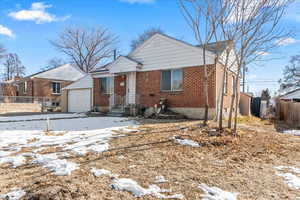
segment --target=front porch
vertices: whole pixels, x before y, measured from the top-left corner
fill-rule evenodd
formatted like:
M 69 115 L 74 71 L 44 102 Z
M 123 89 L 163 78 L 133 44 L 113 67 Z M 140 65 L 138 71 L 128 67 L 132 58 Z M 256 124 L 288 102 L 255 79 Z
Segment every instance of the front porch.
M 97 107 L 97 110 L 108 112 L 115 114 L 122 114 L 127 113 L 125 114 L 135 115 L 136 111 L 135 109 L 138 104 L 139 100 L 138 96 L 136 93 L 136 72 L 126 72 L 128 73 L 103 74 L 102 76 L 98 76 L 94 78 L 94 86 L 96 86 L 94 89 L 94 106 Z
M 139 102 L 139 98 L 136 92 L 136 83 L 137 71 L 141 68 L 141 64 L 133 60 L 123 56 L 121 56 L 110 64 L 107 65 L 105 70 L 94 73 L 93 76 L 94 80 L 96 79 L 99 81 L 94 81 L 94 107 L 105 107 L 107 111 L 111 112 L 122 113 L 127 113 L 135 116 L 135 109 Z

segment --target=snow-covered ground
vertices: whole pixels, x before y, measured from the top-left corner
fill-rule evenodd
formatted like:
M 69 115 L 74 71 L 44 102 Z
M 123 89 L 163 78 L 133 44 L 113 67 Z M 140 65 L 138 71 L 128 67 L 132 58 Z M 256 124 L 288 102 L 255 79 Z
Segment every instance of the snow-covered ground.
M 0 193 L 0 199 L 9 200 L 17 200 L 23 197 L 26 193 L 26 192 L 21 189 L 17 188 L 15 189 L 14 189 L 10 192 L 6 194 L 2 194 L 2 196 Z
M 283 178 L 285 183 L 292 189 L 295 190 L 299 190 L 300 188 L 300 169 L 292 166 L 278 166 L 273 168 L 276 170 L 276 175 L 277 175 Z
M 225 191 L 217 187 L 210 187 L 205 184 L 200 184 L 198 187 L 206 194 L 202 195 L 202 200 L 237 200 L 238 193 L 233 193 Z
M 300 130 L 287 130 L 283 131 L 284 134 L 286 134 L 300 136 Z
M 133 194 L 133 196 L 137 197 L 141 197 L 147 195 L 151 195 L 157 198 L 164 199 L 184 199 L 184 195 L 180 194 L 166 195 L 162 193 L 171 192 L 171 190 L 161 189 L 159 186 L 155 185 L 150 185 L 149 188 L 144 188 L 141 186 L 135 181 L 131 179 L 125 178 L 115 178 L 112 185 L 113 188 L 120 191 L 127 191 Z
M 60 176 L 69 175 L 75 170 L 80 168 L 79 164 L 69 161 L 68 158 L 73 154 L 82 156 L 89 152 L 96 153 L 101 153 L 109 149 L 109 139 L 120 136 L 115 132 L 118 130 L 125 132 L 135 131 L 136 122 L 124 118 L 108 117 L 76 118 L 72 119 L 64 119 L 50 120 L 50 132 L 46 132 L 47 125 L 47 121 L 43 120 L 23 121 L 30 119 L 42 119 L 39 117 L 48 118 L 47 114 L 42 116 L 32 116 L 16 117 L 18 120 L 14 120 L 10 117 L 0 119 L 1 120 L 7 120 L 7 122 L 0 122 L 0 166 L 4 164 L 9 164 L 13 169 L 26 164 L 34 164 L 39 165 L 54 174 Z M 14 190 L 10 193 L 0 196 L 0 198 L 18 199 L 25 194 L 23 190 Z M 59 152 L 42 154 L 41 151 L 46 151 L 51 147 L 59 148 Z M 74 114 L 67 115 L 63 115 L 58 114 L 57 117 L 61 118 L 79 116 Z M 24 152 L 19 152 L 24 148 L 31 149 Z M 102 174 L 95 171 L 95 175 Z M 19 122 L 11 122 L 9 121 L 18 121 Z
M 175 142 L 180 145 L 189 146 L 196 147 L 200 147 L 199 143 L 196 142 L 192 140 L 188 139 L 179 139 L 175 137 L 177 136 L 171 138 L 174 139 Z
M 54 119 L 71 118 L 86 117 L 86 115 L 82 113 L 71 113 L 69 114 L 41 114 L 33 115 L 15 116 L 1 116 L 0 118 L 0 122 L 9 122 L 22 121 L 39 120 L 46 120 L 47 118 Z
M 50 120 L 50 129 L 53 131 L 76 131 L 97 130 L 106 128 L 110 128 L 124 126 L 133 125 L 134 123 L 125 118 L 107 117 L 92 117 L 88 118 L 82 118 L 66 119 L 54 120 Z M 14 130 L 27 131 L 25 130 L 32 131 L 42 131 L 47 129 L 47 123 L 46 119 L 41 121 L 24 121 L 14 122 L 0 123 L 0 133 L 7 130 L 11 131 Z
M 97 117 L 93 118 L 86 118 L 66 119 L 49 121 L 52 132 L 48 133 L 44 131 L 47 125 L 46 121 L 33 121 L 11 122 L 2 122 L 0 128 L 0 165 L 8 163 L 12 165 L 15 168 L 27 163 L 27 158 L 32 158 L 32 163 L 40 165 L 57 175 L 67 175 L 79 167 L 76 163 L 69 162 L 66 158 L 71 154 L 84 155 L 88 152 L 100 153 L 109 149 L 109 140 L 116 136 L 115 130 L 119 130 L 130 125 L 134 125 L 135 123 L 124 118 L 106 117 Z M 39 152 L 50 147 L 59 147 L 63 153 L 41 154 Z M 32 148 L 32 152 L 19 153 L 20 150 L 26 147 Z M 128 128 L 123 130 L 129 131 Z

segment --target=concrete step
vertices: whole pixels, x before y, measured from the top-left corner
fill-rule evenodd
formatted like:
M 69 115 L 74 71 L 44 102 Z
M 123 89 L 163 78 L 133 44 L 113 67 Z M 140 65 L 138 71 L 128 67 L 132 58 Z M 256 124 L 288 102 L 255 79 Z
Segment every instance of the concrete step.
M 106 113 L 105 115 L 111 117 L 123 117 L 124 115 L 124 113 L 108 112 L 110 113 Z
M 125 111 L 125 109 L 123 108 L 117 107 L 113 107 L 115 108 L 112 108 L 110 112 L 115 113 L 124 113 Z

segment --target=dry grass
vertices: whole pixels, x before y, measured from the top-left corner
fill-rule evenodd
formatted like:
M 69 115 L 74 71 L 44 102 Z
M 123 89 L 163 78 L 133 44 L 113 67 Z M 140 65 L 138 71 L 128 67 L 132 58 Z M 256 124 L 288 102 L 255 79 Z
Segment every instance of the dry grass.
M 134 199 L 130 193 L 116 191 L 111 188 L 112 180 L 106 176 L 94 178 L 89 171 L 90 167 L 103 168 L 109 170 L 123 178 L 132 178 L 145 187 L 154 183 L 155 176 L 163 175 L 169 182 L 158 185 L 162 188 L 170 189 L 175 193 L 183 193 L 187 199 L 201 199 L 201 190 L 197 189 L 197 185 L 201 183 L 219 187 L 227 191 L 240 192 L 239 199 L 257 199 L 261 200 L 270 199 L 295 199 L 300 195 L 299 191 L 290 190 L 280 177 L 275 175 L 274 166 L 282 165 L 299 166 L 300 148 L 300 137 L 281 135 L 272 131 L 260 131 L 255 123 L 252 131 L 248 128 L 240 128 L 239 137 L 233 137 L 226 131 L 220 135 L 203 128 L 199 128 L 199 121 L 186 122 L 149 123 L 141 126 L 139 132 L 130 134 L 126 137 L 121 137 L 111 140 L 111 150 L 100 155 L 90 154 L 83 157 L 76 157 L 69 159 L 80 164 L 80 170 L 76 170 L 70 176 L 58 177 L 51 174 L 45 169 L 35 166 L 26 166 L 15 169 L 8 168 L 4 166 L 0 169 L 0 193 L 4 193 L 17 186 L 25 189 L 29 194 L 26 199 L 65 199 Z M 176 144 L 170 137 L 175 136 L 194 140 L 200 143 L 201 147 L 195 148 Z M 263 122 L 261 130 L 268 130 L 267 127 L 272 130 L 272 126 Z M 140 199 L 155 199 L 152 195 Z

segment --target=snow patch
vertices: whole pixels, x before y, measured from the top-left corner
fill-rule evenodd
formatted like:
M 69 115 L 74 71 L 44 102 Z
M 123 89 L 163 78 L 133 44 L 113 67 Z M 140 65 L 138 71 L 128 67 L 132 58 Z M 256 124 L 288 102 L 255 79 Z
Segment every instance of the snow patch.
M 102 176 L 103 175 L 107 175 L 111 177 L 118 177 L 118 175 L 114 174 L 110 171 L 109 170 L 101 169 L 91 168 L 91 170 L 90 170 L 92 174 L 96 177 Z
M 41 165 L 42 167 L 46 168 L 52 172 L 54 172 L 55 175 L 60 176 L 70 175 L 74 170 L 78 169 L 78 164 L 71 162 L 66 161 L 68 160 L 62 159 L 58 159 L 58 156 L 55 154 L 47 154 L 41 155 L 37 154 L 35 159 L 32 162 L 32 163 Z
M 137 197 L 141 197 L 147 195 L 151 195 L 157 198 L 166 199 L 182 199 L 185 197 L 181 194 L 168 195 L 160 194 L 168 191 L 162 189 L 159 187 L 155 185 L 150 185 L 148 189 L 144 188 L 141 186 L 135 181 L 131 179 L 126 178 L 122 178 L 120 179 L 114 179 L 114 183 L 112 185 L 113 189 L 115 189 L 121 191 L 127 191 L 133 194 L 133 196 Z
M 293 174 L 289 173 L 276 173 L 276 175 L 277 175 L 284 178 L 286 184 L 292 189 L 296 189 L 296 190 L 300 189 L 300 178 Z
M 12 154 L 14 152 L 4 151 L 0 151 L 0 158 L 5 157 L 6 157 Z
M 88 149 L 96 153 L 101 153 L 108 150 L 109 148 L 109 144 L 107 143 L 103 144 L 93 145 L 88 148 Z
M 284 134 L 286 134 L 300 136 L 300 130 L 287 130 L 283 131 Z
M 278 166 L 273 168 L 276 170 L 277 170 L 276 175 L 282 177 L 287 185 L 292 189 L 300 190 L 300 178 L 294 174 L 299 174 L 300 176 L 300 169 L 292 166 Z M 278 171 L 283 171 L 286 170 L 292 172 L 290 173 L 282 173 Z
M 300 169 L 292 166 L 278 166 L 273 168 L 280 171 L 287 170 L 289 170 L 293 172 L 293 173 L 300 174 Z
M 164 176 L 156 176 L 155 179 L 155 183 L 163 183 L 167 182 L 167 181 Z
M 0 165 L 3 164 L 7 163 L 11 163 L 13 166 L 13 168 L 15 168 L 20 166 L 24 164 L 26 160 L 24 157 L 19 155 L 20 156 L 11 156 L 11 157 L 9 156 L 0 158 Z
M 0 199 L 13 200 L 18 200 L 22 198 L 26 193 L 24 190 L 20 189 L 14 189 L 13 191 L 6 194 L 2 194 L 0 195 Z
M 237 200 L 238 193 L 233 193 L 225 191 L 217 187 L 210 187 L 205 184 L 201 184 L 197 187 L 199 188 L 206 194 L 202 195 L 202 200 Z
M 200 147 L 199 143 L 196 142 L 192 140 L 186 139 L 178 139 L 175 137 L 171 138 L 174 139 L 177 144 L 188 146 L 196 147 Z
M 75 113 L 73 114 L 51 114 L 33 115 L 18 116 L 0 117 L 0 122 L 12 122 L 23 121 L 40 120 L 47 120 L 47 118 L 52 119 L 72 118 L 86 117 L 86 115 L 85 114 Z
M 46 125 L 45 121 L 33 121 L 11 122 L 1 122 L 0 139 L 0 165 L 6 163 L 11 163 L 14 168 L 26 163 L 25 157 L 29 157 L 33 158 L 33 163 L 38 164 L 48 169 L 58 175 L 68 175 L 79 166 L 75 163 L 69 162 L 65 159 L 70 158 L 68 153 L 73 152 L 77 154 L 84 155 L 90 152 L 93 153 L 101 153 L 109 149 L 109 140 L 119 136 L 115 131 L 125 127 L 134 125 L 135 121 L 124 121 L 124 118 L 108 117 L 94 117 L 92 118 L 82 118 L 55 120 L 51 121 L 51 128 L 54 130 L 48 133 L 43 131 Z M 40 151 L 50 148 L 60 148 L 64 153 L 48 154 L 39 154 Z M 29 152 L 23 153 L 17 153 L 23 148 L 27 148 L 34 149 Z M 62 113 L 57 115 L 62 118 Z M 76 114 L 70 114 L 73 116 L 79 116 Z M 48 115 L 41 115 L 42 117 L 46 117 Z M 12 154 L 16 154 L 13 156 L 9 156 Z M 22 116 L 25 118 L 29 116 Z

